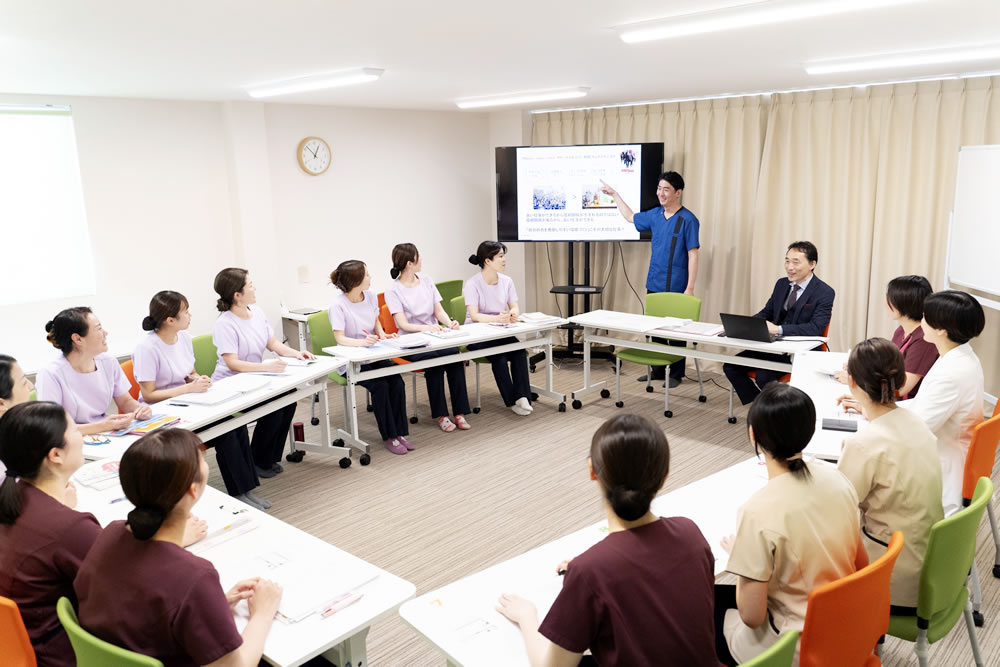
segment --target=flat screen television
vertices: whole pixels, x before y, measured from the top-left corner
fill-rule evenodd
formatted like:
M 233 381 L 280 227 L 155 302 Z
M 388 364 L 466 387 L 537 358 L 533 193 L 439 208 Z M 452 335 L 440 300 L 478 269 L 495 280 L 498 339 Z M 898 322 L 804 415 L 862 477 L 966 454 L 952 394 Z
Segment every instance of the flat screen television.
M 496 147 L 497 226 L 499 240 L 503 242 L 566 241 L 649 241 L 649 231 L 640 233 L 620 215 L 613 198 L 600 192 L 601 179 L 612 186 L 635 212 L 659 206 L 656 190 L 662 171 L 664 148 L 662 143 L 615 144 L 562 146 Z

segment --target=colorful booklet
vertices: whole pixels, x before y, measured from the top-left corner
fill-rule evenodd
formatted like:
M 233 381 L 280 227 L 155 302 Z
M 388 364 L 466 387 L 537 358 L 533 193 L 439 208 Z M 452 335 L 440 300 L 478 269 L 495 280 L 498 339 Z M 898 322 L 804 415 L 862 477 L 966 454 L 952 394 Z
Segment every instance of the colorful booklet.
M 143 420 L 135 420 L 128 426 L 122 429 L 108 433 L 112 436 L 121 436 L 131 434 L 138 435 L 142 435 L 170 425 L 180 421 L 180 417 L 161 414 L 154 414 L 150 418 Z

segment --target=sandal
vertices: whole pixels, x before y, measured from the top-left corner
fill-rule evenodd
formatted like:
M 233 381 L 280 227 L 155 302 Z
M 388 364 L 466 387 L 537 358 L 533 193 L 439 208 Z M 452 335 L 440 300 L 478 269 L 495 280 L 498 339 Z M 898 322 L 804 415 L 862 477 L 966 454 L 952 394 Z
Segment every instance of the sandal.
M 458 426 L 450 420 L 446 415 L 442 417 L 438 418 L 438 424 L 442 431 L 448 433 L 454 431 Z
M 470 430 L 472 427 L 466 419 L 464 415 L 456 415 L 454 420 L 457 427 L 462 430 Z

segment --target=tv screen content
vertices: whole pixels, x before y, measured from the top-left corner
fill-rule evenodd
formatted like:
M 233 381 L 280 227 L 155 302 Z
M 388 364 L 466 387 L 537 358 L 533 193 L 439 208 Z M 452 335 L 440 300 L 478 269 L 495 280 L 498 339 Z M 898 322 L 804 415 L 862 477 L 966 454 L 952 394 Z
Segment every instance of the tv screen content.
M 614 198 L 601 191 L 602 180 L 616 190 L 634 212 L 659 206 L 655 191 L 662 171 L 663 144 L 659 143 L 619 144 L 566 146 L 511 147 L 496 148 L 498 238 L 502 241 L 638 241 L 650 239 L 649 231 L 641 233 L 619 213 Z

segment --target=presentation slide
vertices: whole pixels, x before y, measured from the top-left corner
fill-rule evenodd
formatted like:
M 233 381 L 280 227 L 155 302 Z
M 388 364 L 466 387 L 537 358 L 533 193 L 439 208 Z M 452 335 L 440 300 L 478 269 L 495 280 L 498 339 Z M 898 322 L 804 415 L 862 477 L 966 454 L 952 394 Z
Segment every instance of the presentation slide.
M 635 212 L 640 206 L 642 144 L 625 145 L 542 147 L 520 147 L 516 149 L 517 205 L 518 238 L 523 241 L 594 240 L 637 240 L 641 237 L 632 224 L 625 220 L 618 211 L 613 198 L 601 192 L 601 179 L 616 190 Z

